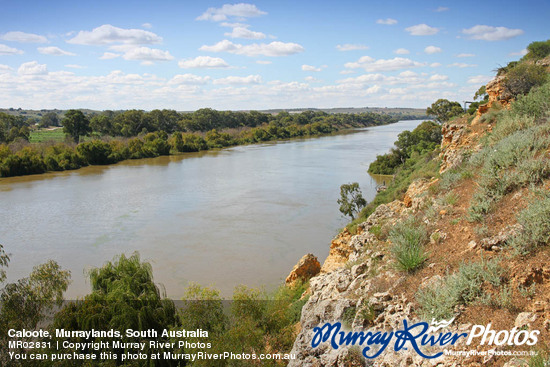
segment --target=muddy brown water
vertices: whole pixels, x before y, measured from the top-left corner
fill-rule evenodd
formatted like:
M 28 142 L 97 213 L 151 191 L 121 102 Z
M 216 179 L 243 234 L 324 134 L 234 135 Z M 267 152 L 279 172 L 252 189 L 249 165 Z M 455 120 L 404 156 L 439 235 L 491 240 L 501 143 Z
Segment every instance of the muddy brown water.
M 127 161 L 112 166 L 93 166 L 73 171 L 0 179 L 0 242 L 11 257 L 7 280 L 13 281 L 29 274 L 33 266 L 52 258 L 72 273 L 72 282 L 66 298 L 81 297 L 90 291 L 85 271 L 101 265 L 121 253 L 130 254 L 138 250 L 142 259 L 152 263 L 155 281 L 163 285 L 169 297 L 180 298 L 189 282 L 218 288 L 225 297 L 230 297 L 236 285 L 273 287 L 281 282 L 302 255 L 313 252 L 322 261 L 328 254 L 330 241 L 347 222 L 338 209 L 339 188 L 342 183 L 359 182 L 366 200 L 374 198 L 376 186 L 384 179 L 371 176 L 365 171 L 377 155 L 389 151 L 400 132 L 413 129 L 421 121 L 405 121 L 394 124 L 364 129 L 350 133 L 311 139 L 235 147 L 218 151 Z

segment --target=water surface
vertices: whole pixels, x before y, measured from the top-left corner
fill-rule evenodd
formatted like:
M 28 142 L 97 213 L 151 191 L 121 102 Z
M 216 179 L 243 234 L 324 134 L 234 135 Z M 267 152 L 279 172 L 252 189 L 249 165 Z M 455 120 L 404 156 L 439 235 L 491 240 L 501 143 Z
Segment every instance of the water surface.
M 75 171 L 0 179 L 0 242 L 11 257 L 8 276 L 11 281 L 28 275 L 33 266 L 52 258 L 64 268 L 72 270 L 72 281 L 67 297 L 83 296 L 90 290 L 84 273 L 91 268 L 100 266 L 118 254 L 139 251 L 142 258 L 153 265 L 155 280 L 164 285 L 169 296 L 180 299 L 188 282 L 211 285 L 221 290 L 223 295 L 230 296 L 234 287 L 240 284 L 271 287 L 282 281 L 300 257 L 307 253 L 314 253 L 322 262 L 328 254 L 330 241 L 348 221 L 338 211 L 339 186 L 344 183 L 359 182 L 366 200 L 374 198 L 377 182 L 365 171 L 378 154 L 388 152 L 400 131 L 413 129 L 420 121 L 407 121 L 389 125 L 364 129 L 355 133 L 267 144 L 243 146 L 217 151 L 121 162 L 115 165 L 86 167 Z

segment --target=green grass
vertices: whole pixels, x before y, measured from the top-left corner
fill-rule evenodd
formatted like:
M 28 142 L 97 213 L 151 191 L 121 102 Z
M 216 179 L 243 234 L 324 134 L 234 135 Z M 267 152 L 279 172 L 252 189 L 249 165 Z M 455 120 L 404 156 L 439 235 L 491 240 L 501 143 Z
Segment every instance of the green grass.
M 38 143 L 48 141 L 63 142 L 65 139 L 65 134 L 62 128 L 58 129 L 52 130 L 37 130 L 31 131 L 29 139 L 30 143 Z
M 390 232 L 389 237 L 393 245 L 391 251 L 395 258 L 398 269 L 409 272 L 413 272 L 422 266 L 428 257 L 424 249 L 424 245 L 428 242 L 428 234 L 425 226 L 417 221 L 412 216 L 404 221 L 397 223 Z

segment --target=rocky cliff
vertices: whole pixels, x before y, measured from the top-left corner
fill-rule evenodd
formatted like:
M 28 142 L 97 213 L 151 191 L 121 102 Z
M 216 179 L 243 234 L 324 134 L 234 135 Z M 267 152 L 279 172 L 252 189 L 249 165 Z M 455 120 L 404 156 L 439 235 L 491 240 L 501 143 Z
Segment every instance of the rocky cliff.
M 494 330 L 539 330 L 538 349 L 550 341 L 550 255 L 547 247 L 533 255 L 519 256 L 508 246 L 508 241 L 524 230 L 515 215 L 527 207 L 531 199 L 529 188 L 524 185 L 504 192 L 482 223 L 467 219 L 477 198 L 481 178 L 474 169 L 464 169 L 466 159 L 481 150 L 484 137 L 493 130 L 495 122 L 480 122 L 481 118 L 496 102 L 509 109 L 510 99 L 503 95 L 502 78 L 497 78 L 488 84 L 489 106 L 482 107 L 473 121 L 463 118 L 444 125 L 440 158 L 440 178 L 425 178 L 412 182 L 402 200 L 380 205 L 352 234 L 346 229 L 333 239 L 329 254 L 319 274 L 310 279 L 310 296 L 302 311 L 300 332 L 295 341 L 292 352 L 298 356 L 288 366 L 479 366 L 483 365 L 510 366 L 527 365 L 529 358 L 504 355 L 515 349 L 509 345 L 491 346 L 466 346 L 463 340 L 451 346 L 426 348 L 425 353 L 434 354 L 442 349 L 460 351 L 494 349 L 501 352 L 490 355 L 443 355 L 434 359 L 424 358 L 412 348 L 388 348 L 375 359 L 366 359 L 361 355 L 365 346 L 344 345 L 336 347 L 328 340 L 313 348 L 314 329 L 328 323 L 340 322 L 345 330 L 382 332 L 403 329 L 405 319 L 409 324 L 424 321 L 433 324 L 436 320 L 429 320 L 430 309 L 419 301 L 419 295 L 456 280 L 464 264 L 499 264 L 497 280 L 489 280 L 486 269 L 477 283 L 472 280 L 470 294 L 475 294 L 476 300 L 458 300 L 452 309 L 452 323 L 442 330 L 457 334 L 470 332 L 473 325 L 491 323 Z M 428 233 L 425 248 L 428 257 L 419 268 L 409 272 L 398 269 L 391 234 L 396 225 L 412 219 Z M 538 189 L 550 190 L 550 149 L 541 157 L 549 170 L 537 181 Z

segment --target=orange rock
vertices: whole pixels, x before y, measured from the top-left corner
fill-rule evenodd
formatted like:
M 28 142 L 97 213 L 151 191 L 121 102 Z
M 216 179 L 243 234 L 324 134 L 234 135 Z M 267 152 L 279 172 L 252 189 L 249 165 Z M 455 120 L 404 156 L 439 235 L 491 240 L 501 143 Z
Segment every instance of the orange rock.
M 306 281 L 320 272 L 320 264 L 317 258 L 312 254 L 304 255 L 294 267 L 285 281 L 288 286 L 298 280 Z

